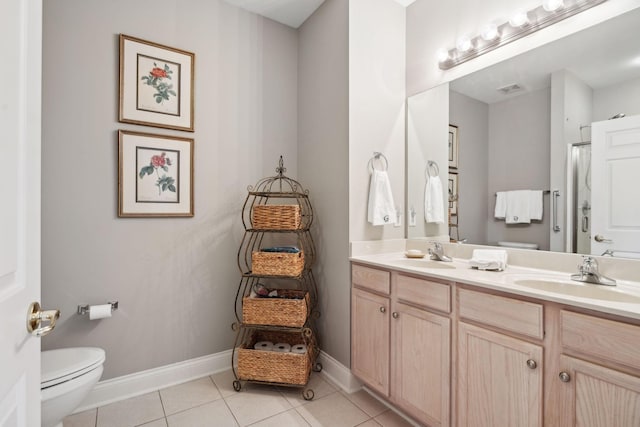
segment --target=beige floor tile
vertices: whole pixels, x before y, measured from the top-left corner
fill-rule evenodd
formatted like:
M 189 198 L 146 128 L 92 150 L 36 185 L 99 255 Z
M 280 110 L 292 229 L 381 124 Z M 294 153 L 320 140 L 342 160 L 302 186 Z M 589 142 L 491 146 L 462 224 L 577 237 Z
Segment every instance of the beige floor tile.
M 222 372 L 217 373 L 211 376 L 219 391 L 223 397 L 226 397 L 237 393 L 233 387 L 233 382 L 235 378 L 233 371 L 230 369 Z
M 160 395 L 166 416 L 179 412 L 207 403 L 220 399 L 221 395 L 211 378 L 205 377 L 199 379 L 160 390 Z
M 360 390 L 356 392 L 349 394 L 344 395 L 357 406 L 370 416 L 375 417 L 379 415 L 388 410 L 388 407 L 372 396 L 364 390 Z
M 357 427 L 381 427 L 381 425 L 374 420 L 372 419 L 358 425 Z
M 156 420 L 149 423 L 144 424 L 138 427 L 167 427 L 167 422 L 165 418 L 161 418 L 163 419 Z
M 330 383 L 324 380 L 324 379 L 319 373 L 312 373 L 307 386 L 303 387 L 279 387 L 279 389 L 292 406 L 296 407 L 309 402 L 302 396 L 302 391 L 308 389 L 313 390 L 314 396 L 314 400 L 324 397 L 338 390 Z
M 63 420 L 63 427 L 95 427 L 96 425 L 97 409 L 94 409 L 86 411 L 71 415 L 67 417 Z
M 352 427 L 362 423 L 370 418 L 361 410 L 342 394 L 337 391 L 327 396 L 319 399 L 315 399 L 307 404 L 295 408 L 305 419 L 311 426 Z
M 231 411 L 241 426 L 246 426 L 256 422 L 286 411 L 293 407 L 282 394 L 277 389 L 267 386 L 259 387 L 254 387 L 240 392 L 226 398 L 225 400 Z
M 263 420 L 251 425 L 251 427 L 309 427 L 309 425 L 299 413 L 294 409 L 288 411 Z
M 377 421 L 381 426 L 386 427 L 410 427 L 414 426 L 402 417 L 391 410 L 387 410 L 387 411 L 380 415 L 374 418 L 376 422 Z
M 167 417 L 168 427 L 237 427 L 238 425 L 235 419 L 224 401 L 220 399 L 176 414 L 171 415 Z
M 133 427 L 159 419 L 165 416 L 158 391 L 140 396 L 117 402 L 98 408 L 97 423 L 97 427 Z

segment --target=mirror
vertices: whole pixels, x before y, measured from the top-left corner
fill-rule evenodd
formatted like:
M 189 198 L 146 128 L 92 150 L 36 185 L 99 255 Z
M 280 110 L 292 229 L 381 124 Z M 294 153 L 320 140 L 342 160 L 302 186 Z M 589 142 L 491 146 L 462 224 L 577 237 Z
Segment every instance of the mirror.
M 542 250 L 589 253 L 591 206 L 607 201 L 590 199 L 590 154 L 591 123 L 610 119 L 618 113 L 640 116 L 640 11 L 637 9 L 510 59 L 408 98 L 407 162 L 407 219 L 415 212 L 415 225 L 407 224 L 407 238 L 416 238 L 448 233 L 452 238 L 479 245 L 495 245 L 501 241 L 531 244 Z M 435 159 L 440 167 L 440 180 L 449 180 L 458 199 L 448 203 L 457 213 L 440 230 L 425 222 L 424 210 L 426 161 Z M 526 223 L 506 224 L 505 220 L 495 218 L 496 194 L 505 190 L 542 190 L 542 219 Z M 447 172 L 449 160 L 445 134 L 450 124 L 456 126 L 458 142 L 458 167 Z M 434 116 L 433 99 L 439 99 L 438 107 L 449 112 L 448 120 Z M 553 201 L 557 202 L 556 222 L 561 231 L 554 232 Z M 450 95 L 444 101 L 442 91 Z

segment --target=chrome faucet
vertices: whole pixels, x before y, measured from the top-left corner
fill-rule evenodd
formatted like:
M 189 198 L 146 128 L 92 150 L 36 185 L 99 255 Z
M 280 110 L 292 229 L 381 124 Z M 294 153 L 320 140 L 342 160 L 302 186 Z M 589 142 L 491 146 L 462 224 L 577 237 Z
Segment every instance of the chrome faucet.
M 584 256 L 582 263 L 578 265 L 578 269 L 579 273 L 571 275 L 571 279 L 576 281 L 608 286 L 616 286 L 616 281 L 603 275 L 598 272 L 598 265 L 596 260 L 589 256 Z
M 430 255 L 430 259 L 433 260 L 441 261 L 446 262 L 452 262 L 452 258 L 445 255 L 444 254 L 444 250 L 442 244 L 437 242 L 434 242 L 434 247 L 429 249 L 428 252 Z

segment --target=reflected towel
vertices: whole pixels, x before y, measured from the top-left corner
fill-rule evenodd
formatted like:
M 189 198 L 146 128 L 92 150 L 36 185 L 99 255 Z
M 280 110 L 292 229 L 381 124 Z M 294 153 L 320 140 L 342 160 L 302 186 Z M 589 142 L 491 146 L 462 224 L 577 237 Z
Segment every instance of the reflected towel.
M 368 222 L 375 226 L 388 224 L 392 224 L 396 222 L 396 212 L 387 171 L 374 170 L 371 176 L 368 205 Z
M 494 217 L 497 219 L 505 219 L 507 206 L 506 200 L 507 196 L 507 192 L 502 191 L 496 193 L 496 203 L 494 213 Z
M 533 220 L 542 220 L 543 212 L 543 191 L 539 190 L 531 190 L 530 193 L 530 207 L 529 205 L 530 219 Z
M 517 191 L 511 191 L 507 192 L 506 203 L 507 204 L 505 221 L 507 224 L 526 223 L 530 223 L 531 219 L 530 214 L 530 203 L 531 195 L 530 197 L 531 190 L 519 190 Z
M 444 223 L 444 211 L 443 192 L 442 183 L 439 176 L 430 176 L 425 186 L 425 194 L 424 198 L 425 208 L 425 221 L 428 223 L 435 223 L 440 224 Z

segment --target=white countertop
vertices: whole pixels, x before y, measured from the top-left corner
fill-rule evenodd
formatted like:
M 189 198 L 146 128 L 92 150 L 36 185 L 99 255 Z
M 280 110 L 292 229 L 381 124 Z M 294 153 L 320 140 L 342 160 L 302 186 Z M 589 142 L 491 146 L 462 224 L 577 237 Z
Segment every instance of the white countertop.
M 350 261 L 372 266 L 461 283 L 564 304 L 640 320 L 640 283 L 617 279 L 618 285 L 613 287 L 570 281 L 571 274 L 566 272 L 510 265 L 502 272 L 473 270 L 466 259 L 454 258 L 452 262 L 430 261 L 428 255 L 421 259 L 411 259 L 406 257 L 404 251 L 356 255 L 350 257 Z M 526 281 L 533 285 L 527 287 Z

